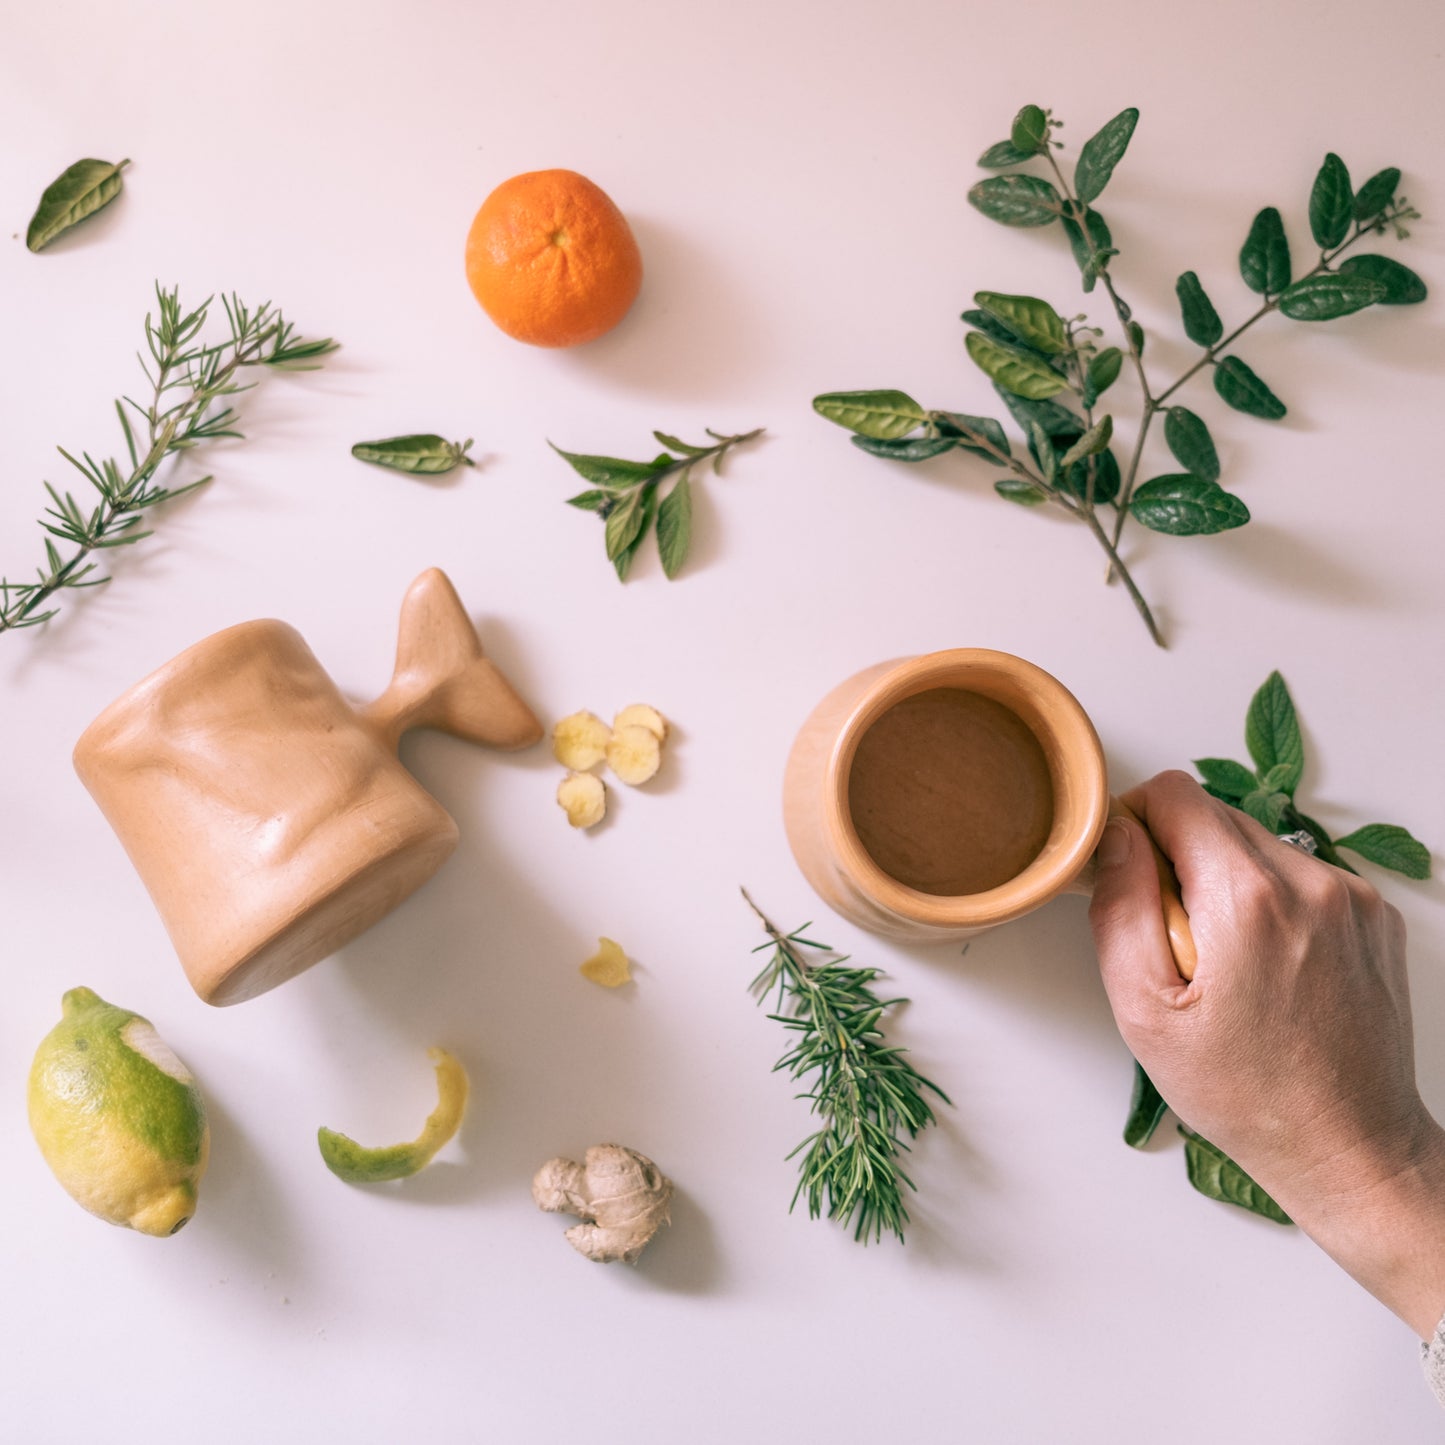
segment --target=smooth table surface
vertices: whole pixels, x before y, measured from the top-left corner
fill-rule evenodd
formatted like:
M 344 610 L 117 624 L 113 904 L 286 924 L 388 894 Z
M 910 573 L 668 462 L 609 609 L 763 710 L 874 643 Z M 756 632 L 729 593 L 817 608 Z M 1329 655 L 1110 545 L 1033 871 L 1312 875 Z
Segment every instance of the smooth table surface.
M 39 562 L 42 480 L 69 485 L 54 447 L 118 450 L 111 398 L 142 384 L 133 356 L 154 281 L 277 301 L 302 330 L 344 343 L 322 372 L 270 379 L 240 400 L 247 440 L 213 447 L 174 476 L 216 475 L 44 631 L 0 638 L 5 998 L 0 1014 L 0 1138 L 5 1170 L 0 1439 L 208 1440 L 789 1441 L 1429 1442 L 1442 1430 L 1409 1333 L 1302 1237 L 1192 1193 L 1172 1127 L 1141 1155 L 1120 1142 L 1131 1068 L 1101 992 L 1082 899 L 1066 899 L 968 948 L 905 949 L 858 933 L 813 900 L 786 850 L 778 794 L 788 741 L 820 695 L 865 664 L 948 646 L 997 646 L 1054 671 L 1095 718 L 1117 788 L 1203 755 L 1240 756 L 1247 699 L 1273 667 L 1287 676 L 1307 729 L 1306 807 L 1340 831 L 1381 818 L 1445 848 L 1440 307 L 1445 12 L 1423 0 L 1268 6 L 842 4 L 148 4 L 6 3 L 0 56 L 4 457 L 0 568 L 17 577 Z M 261 1000 L 218 1012 L 190 993 L 147 896 L 68 761 L 83 726 L 129 684 L 211 630 L 260 615 L 293 622 L 346 692 L 374 697 L 389 676 L 401 592 L 429 564 L 449 571 L 494 656 L 545 718 L 650 701 L 678 724 L 665 773 L 645 792 L 613 788 L 614 818 L 593 837 L 566 828 L 547 749 L 506 757 L 425 733 L 403 755 L 462 826 L 461 848 L 431 885 L 342 953 Z M 1189 392 L 1255 521 L 1212 540 L 1133 535 L 1130 556 L 1173 641 L 1156 651 L 1083 531 L 994 499 L 988 470 L 953 455 L 911 470 L 862 455 L 808 405 L 818 391 L 896 385 L 934 406 L 996 411 L 956 319 L 976 288 L 1038 293 L 1105 323 L 1057 233 L 1004 231 L 965 204 L 976 157 L 1030 100 L 1062 114 L 1071 148 L 1127 104 L 1141 126 L 1103 202 L 1121 252 L 1113 271 L 1146 327 L 1161 375 L 1187 361 L 1172 281 L 1194 268 L 1230 322 L 1252 305 L 1234 261 L 1253 212 L 1277 204 L 1302 257 L 1309 182 L 1328 148 L 1360 178 L 1394 163 L 1425 218 L 1397 254 L 1436 289 L 1426 307 L 1372 311 L 1313 330 L 1273 317 L 1240 349 L 1292 406 L 1275 426 L 1226 411 L 1206 385 Z M 909 1161 L 919 1187 L 909 1243 L 867 1248 L 787 1207 L 807 1109 L 770 1069 L 787 1040 L 746 994 L 759 936 L 739 883 L 773 915 L 879 966 L 910 1003 L 890 1031 L 955 1100 Z M 30 1054 L 78 983 L 147 1015 L 199 1076 L 213 1117 L 213 1162 L 194 1224 L 168 1242 L 107 1228 L 65 1199 L 30 1141 L 22 1096 Z M 645 259 L 643 296 L 616 333 L 569 354 L 513 344 L 475 306 L 460 272 L 466 226 L 488 190 L 512 173 L 558 165 L 595 178 L 632 219 Z M 653 427 L 689 437 L 764 425 L 768 434 L 698 486 L 696 557 L 670 584 L 651 553 L 619 587 L 594 520 L 561 504 L 578 487 L 548 446 L 645 457 Z M 541 1161 L 606 1139 L 645 1150 L 678 1182 L 674 1223 L 634 1270 L 585 1262 L 527 1193 Z M 431 1170 L 400 1188 L 347 1188 L 318 1159 L 318 1124 L 379 1142 L 413 1136 L 434 1099 L 428 1045 L 454 1049 L 474 1080 L 469 1120 Z M 1444 887 L 1369 873 L 1408 918 L 1421 1089 L 1445 1111 Z M 42 187 L 79 156 L 132 157 L 121 201 L 46 255 L 27 254 L 22 232 Z M 477 469 L 431 484 L 353 462 L 352 441 L 429 430 L 476 439 Z M 636 986 L 606 995 L 576 973 L 603 933 L 637 960 Z

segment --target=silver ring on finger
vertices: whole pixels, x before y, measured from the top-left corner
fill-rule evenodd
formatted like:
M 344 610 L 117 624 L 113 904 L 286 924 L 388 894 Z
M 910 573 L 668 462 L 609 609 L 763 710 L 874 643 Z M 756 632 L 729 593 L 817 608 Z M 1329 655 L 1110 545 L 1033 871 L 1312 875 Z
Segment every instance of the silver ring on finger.
M 1281 842 L 1310 856 L 1316 855 L 1318 851 L 1318 843 L 1316 839 L 1308 830 L 1301 829 L 1289 833 L 1276 835 Z

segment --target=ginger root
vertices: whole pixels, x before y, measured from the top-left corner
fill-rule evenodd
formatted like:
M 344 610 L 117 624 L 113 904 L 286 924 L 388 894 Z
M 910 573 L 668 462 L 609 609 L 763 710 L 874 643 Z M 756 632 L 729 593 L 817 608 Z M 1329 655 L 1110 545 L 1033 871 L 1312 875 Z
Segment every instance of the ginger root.
M 595 1262 L 636 1262 L 646 1244 L 669 1217 L 673 1185 L 650 1159 L 631 1149 L 612 1143 L 587 1148 L 584 1164 L 558 1157 L 547 1162 L 537 1173 L 532 1184 L 533 1198 L 542 1211 L 573 1213 L 585 1222 L 567 1229 L 565 1237 L 581 1253 Z
M 647 727 L 630 723 L 612 732 L 605 746 L 605 757 L 608 766 L 621 781 L 631 786 L 638 786 L 650 780 L 659 770 L 661 759 L 661 744 L 657 734 Z
M 584 772 L 603 761 L 612 731 L 605 722 L 590 711 L 583 710 L 570 715 L 556 723 L 553 729 L 553 754 L 565 767 L 577 772 Z
M 569 823 L 575 828 L 589 828 L 602 821 L 606 811 L 606 789 L 601 779 L 589 772 L 569 772 L 558 786 L 556 799 L 567 815 Z
M 633 704 L 626 707 L 616 714 L 613 723 L 613 731 L 636 724 L 645 727 L 654 733 L 660 743 L 665 742 L 668 734 L 668 726 L 666 721 L 658 710 L 648 704 Z

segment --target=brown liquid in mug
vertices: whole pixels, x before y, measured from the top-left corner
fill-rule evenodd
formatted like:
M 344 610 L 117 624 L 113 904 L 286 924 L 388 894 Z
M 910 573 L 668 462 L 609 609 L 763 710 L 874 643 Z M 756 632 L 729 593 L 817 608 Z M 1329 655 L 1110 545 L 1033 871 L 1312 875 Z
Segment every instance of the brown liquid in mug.
M 864 848 L 881 869 L 902 884 L 931 895 L 958 896 L 987 891 L 1016 877 L 1037 857 L 1049 835 L 1053 818 L 1053 792 L 1047 761 L 1037 738 L 1017 715 L 993 699 L 959 688 L 934 688 L 906 698 L 884 712 L 860 738 L 847 783 L 851 819 Z

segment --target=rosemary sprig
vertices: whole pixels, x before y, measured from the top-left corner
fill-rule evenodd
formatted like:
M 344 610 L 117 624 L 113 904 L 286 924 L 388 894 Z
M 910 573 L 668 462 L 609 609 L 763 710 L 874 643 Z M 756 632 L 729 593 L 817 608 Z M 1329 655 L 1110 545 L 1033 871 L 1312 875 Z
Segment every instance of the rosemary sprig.
M 772 957 L 750 986 L 760 1001 L 777 990 L 777 1012 L 768 1015 L 798 1035 L 795 1044 L 775 1065 L 795 1079 L 816 1074 L 810 1090 L 797 1097 L 809 1099 L 821 1126 L 787 1156 L 804 1155 L 791 1209 L 806 1192 L 810 1218 L 826 1215 L 852 1227 L 857 1241 L 880 1240 L 885 1229 L 902 1240 L 908 1218 L 901 1187 L 917 1188 L 901 1167 L 900 1156 L 909 1149 L 902 1135 L 912 1139 L 936 1119 L 924 1091 L 950 1103 L 943 1091 L 915 1070 L 902 1049 L 885 1045 L 879 1023 L 886 1011 L 905 999 L 880 1000 L 871 988 L 881 971 L 868 967 L 849 967 L 826 946 L 804 936 L 807 925 L 785 936 L 768 920 L 744 889 L 742 894 L 770 937 L 754 951 L 772 948 Z M 828 957 L 812 964 L 802 956 L 806 948 Z
M 670 581 L 680 572 L 690 548 L 692 520 L 691 476 L 694 468 L 711 462 L 714 475 L 721 475 L 721 462 L 731 448 L 755 440 L 765 429 L 725 436 L 707 428 L 712 445 L 693 445 L 659 430 L 652 436 L 666 449 L 650 461 L 637 462 L 611 457 L 571 453 L 548 443 L 592 488 L 566 500 L 571 506 L 596 513 L 604 523 L 606 552 L 620 580 L 626 581 L 633 559 L 651 529 L 655 528 L 664 573 Z M 661 495 L 661 484 L 674 476 L 678 479 L 666 496 Z
M 152 534 L 140 528 L 142 513 L 209 482 L 209 476 L 179 487 L 163 487 L 155 481 L 164 460 L 208 441 L 239 436 L 235 407 L 216 403 L 251 387 L 235 379 L 241 370 L 255 365 L 287 370 L 315 369 L 318 359 L 336 348 L 335 341 L 302 339 L 269 301 L 252 310 L 236 296 L 221 297 L 231 332 L 227 339 L 209 344 L 200 339 L 212 298 L 186 313 L 175 288 L 166 291 L 157 284 L 158 317 L 145 316 L 145 337 L 150 360 L 139 359 L 152 391 L 146 406 L 128 396 L 115 403 L 130 465 L 57 449 L 97 492 L 100 500 L 87 511 L 72 494 L 45 483 L 51 502 L 38 522 L 45 532 L 46 566 L 38 570 L 36 582 L 13 582 L 0 577 L 0 633 L 35 626 L 56 615 L 59 606 L 44 606 L 64 589 L 99 586 L 110 578 L 97 575 L 93 552 L 133 544 Z M 54 539 L 75 549 L 64 557 Z

